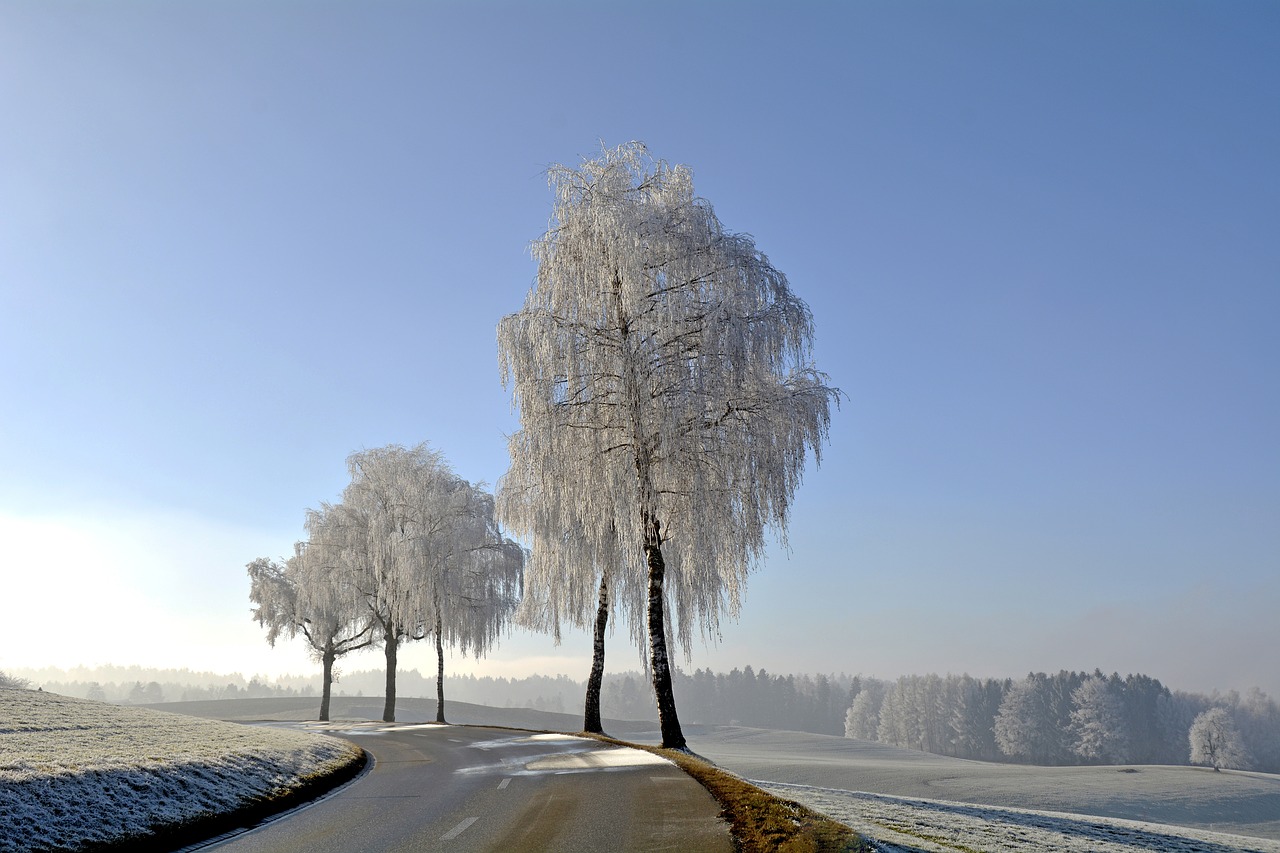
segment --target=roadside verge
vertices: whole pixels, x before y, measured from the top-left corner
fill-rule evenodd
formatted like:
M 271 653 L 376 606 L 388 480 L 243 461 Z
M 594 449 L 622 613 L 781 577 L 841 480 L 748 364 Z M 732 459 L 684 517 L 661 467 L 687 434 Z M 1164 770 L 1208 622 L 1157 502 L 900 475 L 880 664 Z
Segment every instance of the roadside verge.
M 852 829 L 794 801 L 780 798 L 751 784 L 731 773 L 694 754 L 616 739 L 605 735 L 578 733 L 583 737 L 649 752 L 669 759 L 705 787 L 722 807 L 722 816 L 730 825 L 730 832 L 735 845 L 743 853 L 870 853 L 874 847 Z
M 362 750 L 348 763 L 328 772 L 301 779 L 297 786 L 274 794 L 256 798 L 231 811 L 204 815 L 176 824 L 159 826 L 147 834 L 83 849 L 85 853 L 166 853 L 188 847 L 201 847 L 242 830 L 251 829 L 275 817 L 312 802 L 358 777 L 368 765 L 369 755 Z

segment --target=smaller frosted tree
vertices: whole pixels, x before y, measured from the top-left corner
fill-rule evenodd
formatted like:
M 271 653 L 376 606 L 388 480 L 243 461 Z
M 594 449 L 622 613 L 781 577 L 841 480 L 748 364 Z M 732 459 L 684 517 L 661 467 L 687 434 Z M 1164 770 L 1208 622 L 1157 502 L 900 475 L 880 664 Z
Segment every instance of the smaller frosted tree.
M 387 662 L 383 720 L 395 721 L 397 652 L 402 643 L 435 635 L 438 660 L 437 720 L 443 722 L 443 648 L 448 645 L 482 657 L 496 642 L 519 598 L 525 552 L 518 544 L 504 536 L 495 519 L 494 499 L 481 487 L 456 476 L 441 453 L 423 443 L 411 448 L 394 445 L 353 453 L 347 460 L 352 479 L 340 503 L 309 514 L 307 522 L 313 545 L 318 543 L 340 564 L 367 610 Z
M 459 512 L 444 529 L 446 546 L 435 554 L 434 562 L 427 565 L 428 581 L 424 588 L 423 609 L 434 614 L 434 632 L 437 657 L 437 722 L 445 723 L 444 686 L 444 649 L 446 645 L 480 658 L 495 646 L 521 599 L 526 552 L 519 544 L 505 536 L 496 520 L 494 499 L 481 484 L 471 484 L 457 477 L 455 487 L 465 499 L 465 509 Z
M 1216 706 L 1198 715 L 1192 724 L 1189 733 L 1192 763 L 1212 767 L 1215 772 L 1221 769 L 1248 769 L 1249 759 L 1237 727 L 1228 709 Z
M 258 623 L 268 629 L 267 641 L 273 646 L 282 634 L 291 638 L 301 635 L 306 639 L 313 658 L 322 664 L 322 695 L 319 720 L 328 721 L 335 662 L 339 657 L 370 645 L 373 641 L 371 620 L 364 614 L 362 602 L 343 589 L 345 577 L 321 560 L 321 550 L 309 548 L 303 543 L 296 543 L 294 556 L 281 565 L 265 558 L 255 560 L 246 566 L 251 580 L 250 599 L 255 605 L 253 616 Z
M 451 535 L 458 519 L 467 512 L 468 495 L 440 452 L 423 443 L 411 448 L 394 445 L 353 453 L 347 461 L 351 479 L 338 505 L 322 507 L 322 513 L 332 518 L 332 534 L 322 537 L 340 556 L 373 619 L 386 662 L 386 681 L 383 721 L 395 720 L 397 661 L 401 644 L 426 638 L 436 617 L 425 602 L 432 600 L 441 563 L 452 550 Z M 314 542 L 316 535 L 312 528 L 316 515 L 308 517 L 308 527 Z

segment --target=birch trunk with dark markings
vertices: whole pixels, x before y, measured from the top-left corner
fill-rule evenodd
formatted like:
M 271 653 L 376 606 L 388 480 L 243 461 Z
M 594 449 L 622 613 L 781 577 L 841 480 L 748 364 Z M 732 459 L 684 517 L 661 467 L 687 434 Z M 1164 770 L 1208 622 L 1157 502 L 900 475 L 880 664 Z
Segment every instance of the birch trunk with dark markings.
M 446 722 L 445 714 L 444 681 L 443 625 L 441 616 L 437 604 L 437 615 L 434 632 L 437 655 L 437 713 L 436 722 L 442 724 Z
M 609 596 L 608 575 L 601 576 L 598 597 L 597 612 L 593 636 L 593 659 L 585 696 L 584 732 L 603 734 L 600 700 L 605 659 L 605 634 L 609 617 Z
M 384 649 L 386 665 L 384 710 L 382 718 L 384 722 L 395 722 L 396 694 L 396 673 L 399 638 L 394 627 L 388 627 L 384 632 Z
M 322 678 L 323 682 L 321 704 L 318 719 L 323 722 L 329 721 L 333 672 L 336 655 L 332 648 L 325 650 L 322 656 L 323 673 Z
M 654 519 L 650 541 L 646 542 L 645 550 L 649 572 L 648 622 L 652 679 L 657 705 L 663 748 L 687 750 L 687 745 L 681 729 L 675 703 L 666 639 L 664 595 L 665 565 L 660 545 L 660 524 Z

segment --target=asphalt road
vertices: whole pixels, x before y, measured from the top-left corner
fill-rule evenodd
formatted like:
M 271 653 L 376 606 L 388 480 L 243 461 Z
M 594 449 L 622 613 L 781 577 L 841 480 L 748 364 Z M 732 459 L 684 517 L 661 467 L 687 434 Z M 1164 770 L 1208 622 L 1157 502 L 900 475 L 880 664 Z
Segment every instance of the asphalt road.
M 352 739 L 374 756 L 373 770 L 334 795 L 249 832 L 203 849 L 225 853 L 402 853 L 422 851 L 675 851 L 728 853 L 732 848 L 726 823 L 718 818 L 719 806 L 699 784 L 671 764 L 646 753 L 581 739 L 471 726 L 340 724 L 334 734 Z

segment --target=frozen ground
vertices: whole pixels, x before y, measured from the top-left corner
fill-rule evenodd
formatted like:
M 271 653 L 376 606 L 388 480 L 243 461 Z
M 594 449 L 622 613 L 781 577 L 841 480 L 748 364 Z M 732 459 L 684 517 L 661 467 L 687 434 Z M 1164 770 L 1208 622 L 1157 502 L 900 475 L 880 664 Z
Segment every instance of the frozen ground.
M 1280 852 L 1280 776 L 1152 766 L 1047 768 L 958 760 L 863 741 L 760 729 L 685 725 L 685 732 L 694 751 L 786 798 L 801 801 L 877 839 L 885 853 L 1006 851 L 1063 853 L 1159 850 L 1174 853 Z M 315 715 L 316 700 L 271 699 L 167 706 L 193 713 L 247 720 L 307 720 Z M 579 717 L 514 708 L 503 709 L 448 703 L 450 721 L 573 731 L 582 723 Z M 380 699 L 343 697 L 335 700 L 334 717 L 376 719 L 381 713 Z M 606 730 L 627 740 L 651 743 L 660 739 L 652 723 L 606 720 Z M 398 717 L 406 722 L 434 719 L 435 701 L 409 699 L 398 704 Z
M 884 850 L 957 851 L 1126 851 L 1141 850 L 1280 853 L 1280 776 L 1161 766 L 1047 768 L 958 760 L 851 739 L 733 727 L 685 727 L 693 750 L 786 798 L 798 800 L 890 845 Z
M 1133 853 L 1137 851 L 1163 851 L 1167 853 L 1280 853 L 1280 842 L 1168 825 L 1052 812 L 982 806 L 934 800 L 922 800 L 804 786 L 760 782 L 760 786 L 782 798 L 798 801 L 848 825 L 874 841 L 882 853 L 952 853 L 957 850 L 986 853 L 1025 853 L 1032 850 L 1047 853 Z
M 314 778 L 328 774 L 358 759 L 361 751 L 346 741 L 279 729 L 238 725 L 23 690 L 0 689 L 0 853 L 63 849 L 108 842 L 151 831 L 157 825 L 173 825 L 237 809 L 260 800 L 280 796 Z

